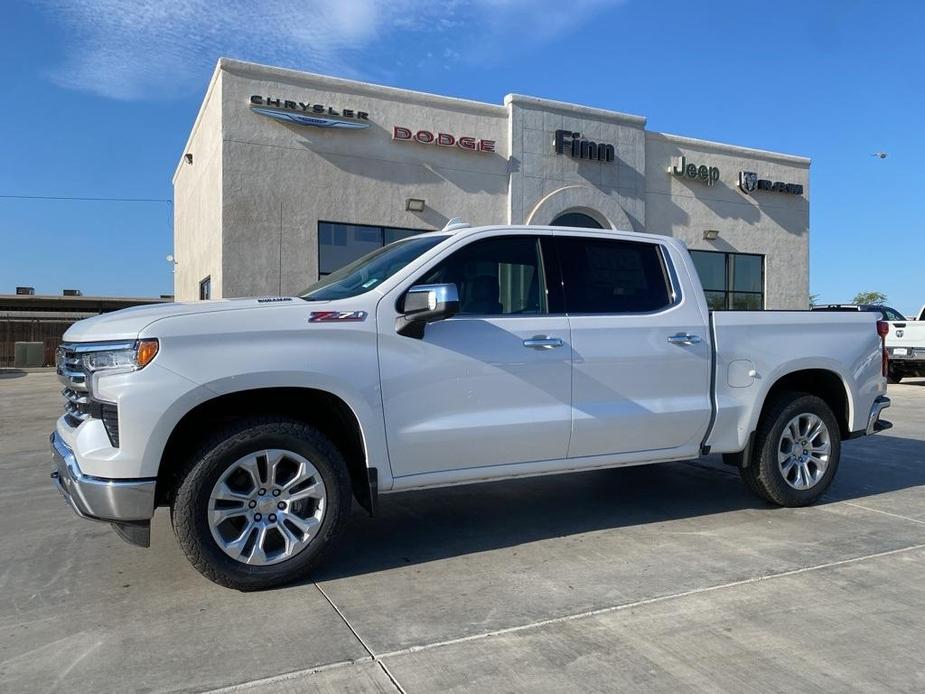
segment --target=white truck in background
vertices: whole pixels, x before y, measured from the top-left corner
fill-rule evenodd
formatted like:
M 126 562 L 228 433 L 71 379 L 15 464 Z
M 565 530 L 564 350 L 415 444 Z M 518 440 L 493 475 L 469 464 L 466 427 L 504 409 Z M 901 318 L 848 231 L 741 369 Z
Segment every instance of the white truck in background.
M 890 329 L 886 337 L 886 344 L 890 358 L 889 381 L 893 383 L 899 383 L 905 377 L 925 377 L 925 305 L 919 312 L 917 320 L 889 320 Z
M 888 306 L 880 304 L 831 304 L 812 307 L 814 311 L 869 312 L 879 314 L 885 323 L 885 342 L 890 362 L 888 372 L 888 383 L 898 384 L 906 377 L 925 376 L 925 311 L 924 305 L 916 319 L 908 320 L 898 311 Z
M 110 523 L 125 540 L 147 547 L 154 509 L 168 506 L 179 543 L 196 569 L 217 583 L 246 591 L 293 581 L 317 563 L 342 530 L 353 499 L 374 514 L 380 493 L 600 468 L 685 460 L 714 452 L 739 469 L 746 485 L 765 500 L 788 507 L 811 504 L 828 488 L 838 467 L 842 440 L 888 428 L 883 325 L 872 313 L 710 312 L 686 247 L 673 238 L 639 233 L 544 227 L 497 226 L 474 228 L 459 224 L 387 245 L 318 282 L 300 296 L 179 303 L 129 309 L 80 321 L 67 330 L 57 363 L 67 405 L 51 437 L 55 482 L 78 515 Z

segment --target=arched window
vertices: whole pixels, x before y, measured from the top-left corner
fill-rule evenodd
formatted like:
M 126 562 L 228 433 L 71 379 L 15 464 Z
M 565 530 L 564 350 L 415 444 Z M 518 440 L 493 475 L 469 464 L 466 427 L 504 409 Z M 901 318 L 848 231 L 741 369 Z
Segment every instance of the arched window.
M 576 227 L 583 228 L 594 228 L 599 229 L 603 228 L 600 223 L 589 215 L 579 212 L 567 212 L 556 217 L 551 223 L 552 226 Z

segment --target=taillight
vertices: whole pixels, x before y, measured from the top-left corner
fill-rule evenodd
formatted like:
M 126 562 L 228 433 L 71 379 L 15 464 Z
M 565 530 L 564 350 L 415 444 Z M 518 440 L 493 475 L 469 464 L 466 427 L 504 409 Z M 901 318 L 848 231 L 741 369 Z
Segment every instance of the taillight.
M 890 324 L 884 320 L 878 320 L 876 323 L 877 332 L 881 339 L 882 357 L 882 376 L 887 378 L 889 370 L 889 355 L 885 343 L 885 337 L 889 334 Z

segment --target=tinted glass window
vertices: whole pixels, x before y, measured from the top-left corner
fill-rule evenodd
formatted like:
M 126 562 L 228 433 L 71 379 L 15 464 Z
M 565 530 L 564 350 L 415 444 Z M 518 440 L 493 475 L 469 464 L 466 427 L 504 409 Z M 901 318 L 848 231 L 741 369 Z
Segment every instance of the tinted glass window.
M 603 239 L 572 237 L 558 237 L 557 242 L 564 283 L 566 310 L 570 313 L 632 313 L 654 311 L 670 304 L 668 282 L 657 246 L 652 244 Z
M 750 292 L 761 293 L 763 289 L 762 257 L 757 255 L 732 254 L 731 258 L 733 266 L 732 270 L 733 288 L 734 292 Z
M 384 245 L 421 233 L 422 230 L 326 222 L 318 222 L 319 264 L 319 275 L 326 275 L 336 271 Z
M 760 255 L 716 252 L 712 251 L 689 251 L 696 268 L 706 295 L 707 302 L 711 310 L 761 310 L 764 306 L 764 297 L 763 286 L 764 282 L 763 269 L 764 257 Z
M 299 296 L 307 300 L 332 300 L 356 296 L 371 290 L 400 270 L 409 263 L 447 238 L 446 235 L 435 235 L 405 240 L 379 248 L 339 270 L 322 278 Z
M 887 307 L 882 307 L 882 312 L 885 320 L 890 321 L 906 321 L 905 317 L 900 314 L 895 310 L 891 308 Z
M 601 229 L 602 225 L 588 215 L 580 212 L 572 212 L 563 214 L 554 219 L 551 224 L 553 226 L 588 228 Z
M 545 283 L 538 238 L 533 237 L 500 237 L 471 243 L 453 254 L 425 275 L 418 283 L 456 283 L 460 298 L 460 314 L 487 315 L 541 314 L 547 312 Z

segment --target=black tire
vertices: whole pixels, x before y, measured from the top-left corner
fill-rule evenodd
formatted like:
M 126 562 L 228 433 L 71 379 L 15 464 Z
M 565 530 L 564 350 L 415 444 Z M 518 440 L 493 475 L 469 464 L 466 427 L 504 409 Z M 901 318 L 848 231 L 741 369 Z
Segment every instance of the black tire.
M 178 542 L 192 565 L 209 580 L 226 587 L 245 591 L 258 590 L 286 584 L 303 577 L 323 558 L 343 529 L 351 507 L 351 490 L 348 472 L 341 454 L 325 436 L 305 423 L 282 417 L 255 417 L 236 421 L 218 432 L 193 457 L 181 477 L 171 509 L 171 517 Z M 324 515 L 315 535 L 304 548 L 291 558 L 275 564 L 256 566 L 245 564 L 226 554 L 213 538 L 208 519 L 210 494 L 215 484 L 228 467 L 247 454 L 270 448 L 289 450 L 309 460 L 321 476 L 326 492 Z
M 903 379 L 904 375 L 898 372 L 891 368 L 888 372 L 888 378 L 887 376 L 888 383 L 893 384 L 899 384 Z
M 799 507 L 812 504 L 827 490 L 836 473 L 840 458 L 840 431 L 837 420 L 826 402 L 815 396 L 803 393 L 788 392 L 777 395 L 768 405 L 766 411 L 759 422 L 754 441 L 754 451 L 748 466 L 740 469 L 741 476 L 747 487 L 761 498 L 780 506 Z M 828 463 L 824 472 L 816 483 L 807 489 L 796 489 L 787 482 L 778 462 L 778 452 L 784 429 L 793 418 L 803 414 L 812 414 L 820 418 L 828 429 L 830 449 Z

